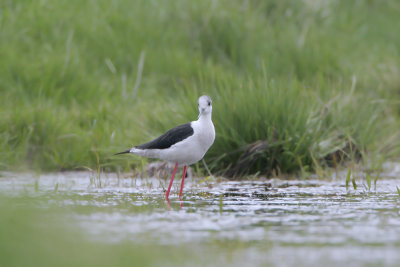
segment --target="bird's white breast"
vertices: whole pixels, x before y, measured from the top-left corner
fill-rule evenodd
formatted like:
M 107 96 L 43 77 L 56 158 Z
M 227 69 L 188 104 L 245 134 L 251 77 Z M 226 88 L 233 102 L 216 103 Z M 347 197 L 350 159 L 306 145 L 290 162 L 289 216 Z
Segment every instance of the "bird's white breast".
M 194 138 L 196 138 L 199 146 L 203 151 L 204 149 L 204 153 L 210 148 L 213 143 L 215 139 L 215 129 L 213 124 L 211 120 L 208 121 L 204 120 L 205 121 L 200 120 L 198 121 L 193 121 L 191 124 L 194 130 Z
M 191 125 L 194 131 L 193 135 L 182 141 L 172 146 L 164 151 L 160 151 L 160 157 L 168 161 L 173 162 L 179 163 L 181 165 L 189 165 L 194 163 L 202 159 L 206 153 L 213 143 L 215 138 L 215 130 L 213 125 L 211 121 L 207 123 L 196 121 L 192 121 Z

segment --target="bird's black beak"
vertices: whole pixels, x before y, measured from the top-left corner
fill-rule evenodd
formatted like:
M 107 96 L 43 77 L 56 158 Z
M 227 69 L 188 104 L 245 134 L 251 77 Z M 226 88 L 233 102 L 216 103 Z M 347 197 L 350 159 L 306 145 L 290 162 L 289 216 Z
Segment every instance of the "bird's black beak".
M 115 155 L 123 154 L 130 153 L 130 150 L 128 150 L 114 154 Z

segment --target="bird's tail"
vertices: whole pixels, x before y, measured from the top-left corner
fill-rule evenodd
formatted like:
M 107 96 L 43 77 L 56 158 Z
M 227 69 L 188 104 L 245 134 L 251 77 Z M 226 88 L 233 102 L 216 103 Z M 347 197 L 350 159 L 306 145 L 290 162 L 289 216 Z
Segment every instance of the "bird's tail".
M 128 150 L 114 154 L 115 155 L 123 154 L 130 153 L 130 149 L 128 149 Z

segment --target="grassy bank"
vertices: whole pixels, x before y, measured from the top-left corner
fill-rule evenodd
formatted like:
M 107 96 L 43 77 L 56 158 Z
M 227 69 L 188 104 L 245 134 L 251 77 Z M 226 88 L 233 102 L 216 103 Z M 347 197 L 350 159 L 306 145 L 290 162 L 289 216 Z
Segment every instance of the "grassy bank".
M 141 162 L 137 157 L 110 157 L 113 153 L 137 143 L 145 142 L 177 124 L 197 118 L 196 98 L 206 92 L 213 98 L 217 139 L 206 159 L 215 174 L 238 176 L 248 173 L 266 173 L 309 171 L 320 165 L 335 165 L 338 161 L 370 155 L 376 160 L 399 155 L 399 129 L 400 37 L 396 31 L 400 26 L 399 1 L 247 1 L 120 1 L 17 1 L 1 1 L 0 9 L 0 169 L 34 168 L 41 170 L 57 170 L 101 167 L 107 170 L 129 169 Z

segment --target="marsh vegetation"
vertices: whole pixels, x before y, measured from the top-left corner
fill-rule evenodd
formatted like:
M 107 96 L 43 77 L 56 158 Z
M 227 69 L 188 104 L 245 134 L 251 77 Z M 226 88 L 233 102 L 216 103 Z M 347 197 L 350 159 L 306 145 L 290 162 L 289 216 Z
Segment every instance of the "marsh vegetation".
M 378 167 L 387 157 L 399 156 L 399 117 L 400 37 L 394 29 L 400 28 L 398 1 L 292 1 L 123 1 L 32 1 L 2 1 L 0 5 L 1 42 L 0 87 L 0 169 L 60 170 L 97 169 L 127 171 L 142 164 L 141 160 L 109 157 L 122 148 L 150 140 L 171 127 L 196 118 L 196 98 L 203 93 L 211 95 L 214 101 L 214 121 L 218 136 L 206 159 L 212 171 L 219 175 L 239 177 L 247 174 L 312 173 L 319 167 L 340 165 L 342 161 L 371 159 Z

